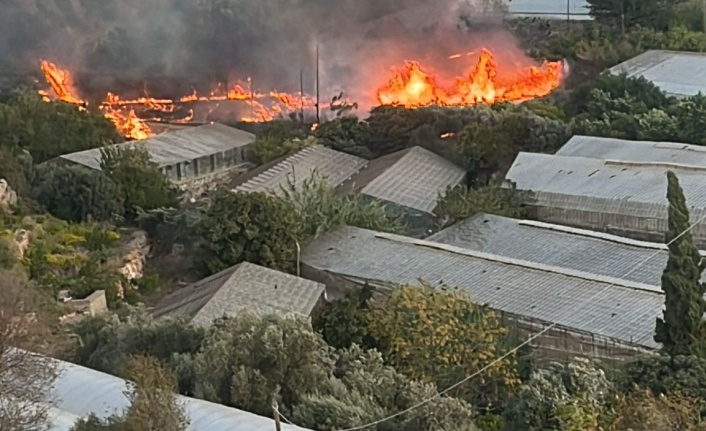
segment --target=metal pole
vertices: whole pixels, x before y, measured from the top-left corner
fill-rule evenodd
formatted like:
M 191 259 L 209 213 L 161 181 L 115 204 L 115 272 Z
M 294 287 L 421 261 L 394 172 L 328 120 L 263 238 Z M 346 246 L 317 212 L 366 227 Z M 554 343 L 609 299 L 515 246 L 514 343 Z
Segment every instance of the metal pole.
M 300 108 L 301 114 L 300 112 L 301 118 L 301 123 L 303 126 L 304 122 L 304 100 L 303 79 L 303 69 L 300 69 Z
M 567 22 L 567 30 L 571 29 L 570 28 L 570 0 L 567 0 L 566 4 Z
M 297 256 L 296 257 L 297 275 L 299 278 L 300 274 L 300 261 L 301 249 L 300 245 L 298 241 L 296 241 Z
M 278 409 L 278 403 L 275 401 L 273 404 L 274 419 L 275 423 L 276 431 L 281 431 L 281 427 L 280 416 Z
M 255 119 L 254 118 L 254 98 L 253 87 L 252 78 L 248 77 L 249 88 L 250 94 L 250 103 L 249 101 L 251 108 L 251 118 Z
M 316 120 L 318 125 L 320 122 L 320 81 L 319 58 L 319 46 L 317 43 L 316 48 Z M 706 12 L 706 0 L 704 0 L 705 8 Z

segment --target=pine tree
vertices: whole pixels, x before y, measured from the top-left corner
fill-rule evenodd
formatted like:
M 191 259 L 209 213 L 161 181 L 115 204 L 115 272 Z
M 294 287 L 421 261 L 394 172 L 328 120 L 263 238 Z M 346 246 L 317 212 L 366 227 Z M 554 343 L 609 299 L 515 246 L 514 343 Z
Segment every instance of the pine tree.
M 662 289 L 665 294 L 665 309 L 663 317 L 657 319 L 654 341 L 662 344 L 664 351 L 671 356 L 695 354 L 706 352 L 706 323 L 703 318 L 706 307 L 706 303 L 704 299 L 705 287 L 699 280 L 704 269 L 704 263 L 694 243 L 691 232 L 687 231 L 690 225 L 688 207 L 677 177 L 673 172 L 667 172 L 668 186 L 667 196 L 669 203 L 667 240 L 669 251 L 668 262 L 662 276 Z

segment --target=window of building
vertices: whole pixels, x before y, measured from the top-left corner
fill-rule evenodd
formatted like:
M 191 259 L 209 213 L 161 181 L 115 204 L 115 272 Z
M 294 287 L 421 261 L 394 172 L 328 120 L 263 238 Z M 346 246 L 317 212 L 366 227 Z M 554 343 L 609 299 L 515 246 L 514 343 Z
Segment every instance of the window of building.
M 195 177 L 199 176 L 199 164 L 197 159 L 196 159 L 194 160 L 193 161 L 193 172 Z
M 182 179 L 182 167 L 180 163 L 177 163 L 176 166 L 176 177 L 178 181 Z
M 214 154 L 210 155 L 210 172 L 214 172 L 216 168 L 216 159 Z

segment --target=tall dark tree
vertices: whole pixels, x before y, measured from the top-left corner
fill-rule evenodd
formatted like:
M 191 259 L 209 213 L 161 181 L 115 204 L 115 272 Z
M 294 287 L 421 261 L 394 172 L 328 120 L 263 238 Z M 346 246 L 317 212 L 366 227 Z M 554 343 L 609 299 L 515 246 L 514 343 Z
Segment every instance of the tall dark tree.
M 627 28 L 637 26 L 647 27 L 664 30 L 668 27 L 675 14 L 675 6 L 680 3 L 684 3 L 684 0 L 588 0 L 590 13 L 597 21 Z
M 670 356 L 696 354 L 703 352 L 706 345 L 706 322 L 703 317 L 706 310 L 706 301 L 704 300 L 705 286 L 700 280 L 704 267 L 704 262 L 693 242 L 693 238 L 689 228 L 690 224 L 688 209 L 683 191 L 675 174 L 671 171 L 667 173 L 668 183 L 667 197 L 669 202 L 667 242 L 669 250 L 667 266 L 662 276 L 662 289 L 665 293 L 665 309 L 663 318 L 657 319 L 654 341 L 662 344 L 663 348 Z

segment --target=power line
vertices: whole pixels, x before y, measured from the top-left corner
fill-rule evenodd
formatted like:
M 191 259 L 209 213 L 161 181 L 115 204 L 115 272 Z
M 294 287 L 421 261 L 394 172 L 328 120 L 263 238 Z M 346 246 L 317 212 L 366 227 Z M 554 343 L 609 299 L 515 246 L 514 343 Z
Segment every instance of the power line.
M 512 355 L 525 346 L 529 344 L 534 340 L 556 327 L 559 324 L 555 322 L 545 328 L 532 336 L 500 357 L 492 361 L 481 369 L 452 385 L 430 397 L 421 401 L 406 409 L 383 418 L 363 425 L 333 431 L 356 431 L 365 429 L 398 417 L 417 409 L 442 396 L 472 379 L 480 375 L 501 361 Z M 667 243 L 667 247 L 692 230 L 697 225 L 706 219 L 706 214 L 705 214 L 674 238 Z M 661 254 L 663 250 L 659 249 L 624 274 L 621 278 L 627 277 L 643 265 L 653 258 Z M 613 281 L 604 288 L 584 301 L 577 309 L 586 305 L 616 284 Z

